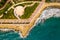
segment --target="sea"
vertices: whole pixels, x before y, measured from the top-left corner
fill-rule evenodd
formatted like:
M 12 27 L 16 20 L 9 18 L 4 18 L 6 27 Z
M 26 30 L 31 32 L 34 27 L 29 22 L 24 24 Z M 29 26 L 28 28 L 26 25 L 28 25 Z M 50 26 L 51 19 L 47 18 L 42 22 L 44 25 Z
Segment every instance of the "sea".
M 56 15 L 56 14 L 52 15 L 51 17 L 50 14 L 48 14 L 49 16 L 46 17 L 46 18 L 43 17 L 44 16 L 42 13 L 43 16 L 40 16 L 38 19 L 40 19 L 37 22 L 35 22 L 35 24 L 34 24 L 34 28 L 32 28 L 32 30 L 30 30 L 29 35 L 26 38 L 21 38 L 21 37 L 18 32 L 14 32 L 14 31 L 7 31 L 7 32 L 2 32 L 2 31 L 0 31 L 0 40 L 60 40 L 60 18 L 59 15 Z M 49 12 L 54 9 L 49 10 L 48 12 Z M 59 12 L 56 12 L 58 14 Z M 47 14 L 45 14 L 45 17 Z M 57 10 L 56 8 L 55 10 Z M 42 19 L 41 17 L 43 17 Z M 54 11 L 55 12 L 55 11 Z M 46 13 L 46 12 L 45 12 Z M 54 15 L 55 15 L 55 16 Z M 50 17 L 49 16 L 50 16 Z M 47 17 L 48 17 L 48 18 Z

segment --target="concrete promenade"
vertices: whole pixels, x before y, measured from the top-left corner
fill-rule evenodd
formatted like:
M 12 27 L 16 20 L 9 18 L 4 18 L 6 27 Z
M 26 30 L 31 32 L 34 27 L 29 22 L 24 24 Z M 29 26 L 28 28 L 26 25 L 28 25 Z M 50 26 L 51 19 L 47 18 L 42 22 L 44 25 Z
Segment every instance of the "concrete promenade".
M 15 18 L 15 21 L 13 20 L 8 19 L 8 21 L 6 21 L 4 18 L 4 21 L 9 22 L 10 21 L 11 22 L 12 21 L 16 22 L 17 21 L 23 22 L 21 21 L 26 22 L 27 22 L 27 21 L 31 23 L 28 24 L 3 24 L 1 23 L 0 26 L 1 29 L 6 29 L 4 28 L 9 29 L 14 29 L 16 31 L 20 32 L 20 36 L 24 38 L 25 37 L 26 37 L 31 29 L 32 29 L 35 22 L 39 16 L 40 16 L 44 9 L 50 6 L 57 6 L 58 7 L 59 6 L 60 8 L 60 3 L 45 3 L 43 0 L 37 7 L 33 14 L 32 14 L 30 19 L 26 20 L 27 19 L 23 20 L 25 19 L 17 20 Z M 3 22 L 3 19 L 0 19 L 0 23 L 1 22 Z M 28 21 L 29 20 L 31 21 Z
M 38 12 L 31 21 L 29 25 L 27 27 L 26 25 L 22 33 L 22 36 L 24 36 L 28 35 L 29 31 L 34 27 L 31 26 L 33 26 L 37 18 L 40 16 L 44 9 L 50 6 L 58 6 L 56 7 L 60 6 L 60 3 L 45 3 L 41 6 L 42 7 L 38 9 L 40 9 Z

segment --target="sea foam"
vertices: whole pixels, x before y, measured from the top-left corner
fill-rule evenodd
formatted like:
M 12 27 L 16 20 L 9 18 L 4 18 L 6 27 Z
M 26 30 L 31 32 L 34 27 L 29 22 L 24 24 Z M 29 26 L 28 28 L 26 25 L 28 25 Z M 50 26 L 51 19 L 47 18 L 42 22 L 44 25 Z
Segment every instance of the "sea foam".
M 47 8 L 49 9 L 45 9 L 44 12 L 43 10 L 39 18 L 38 17 L 34 25 L 34 26 L 40 23 L 41 22 L 42 23 L 47 19 L 51 18 L 52 17 L 60 17 L 60 9 L 56 8 Z

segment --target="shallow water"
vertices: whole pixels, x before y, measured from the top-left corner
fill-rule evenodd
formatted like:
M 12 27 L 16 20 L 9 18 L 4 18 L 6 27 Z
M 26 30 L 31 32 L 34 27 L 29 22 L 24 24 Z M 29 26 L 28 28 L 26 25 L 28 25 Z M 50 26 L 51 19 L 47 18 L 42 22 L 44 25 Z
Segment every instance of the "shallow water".
M 44 19 L 43 16 L 38 17 L 41 18 L 36 22 L 34 26 L 35 26 L 30 32 L 28 36 L 25 38 L 24 39 L 20 37 L 18 33 L 13 31 L 5 32 L 1 32 L 0 30 L 0 40 L 60 40 L 60 17 L 58 17 L 55 15 L 54 17 L 54 15 L 50 17 L 46 19 L 46 18 L 45 16 L 45 20 L 42 20 L 40 19 Z M 58 11 L 57 13 L 59 13 Z M 46 12 L 45 11 L 45 13 L 46 13 Z
M 0 40 L 60 40 L 60 18 L 52 18 L 54 17 L 51 18 L 44 21 L 46 22 L 42 23 L 39 23 L 32 29 L 27 37 L 23 39 L 19 36 L 19 34 L 13 31 L 5 32 L 0 32 Z
M 28 40 L 60 40 L 60 18 L 49 18 L 51 19 L 47 19 L 44 23 L 39 23 L 31 30 L 30 35 L 25 39 Z

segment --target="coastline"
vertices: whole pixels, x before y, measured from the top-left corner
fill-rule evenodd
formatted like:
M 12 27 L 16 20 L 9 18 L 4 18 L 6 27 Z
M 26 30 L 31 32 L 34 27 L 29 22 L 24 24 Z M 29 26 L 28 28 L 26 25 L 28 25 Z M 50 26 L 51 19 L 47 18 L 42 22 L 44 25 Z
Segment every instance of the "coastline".
M 43 6 L 42 4 L 41 8 L 37 14 L 38 15 L 33 16 L 35 17 L 30 21 L 30 24 L 25 25 L 27 24 L 20 24 L 16 26 L 16 24 L 11 25 L 13 24 L 0 24 L 0 28 L 3 28 L 13 29 L 17 31 L 19 31 L 19 33 L 21 37 L 22 38 L 26 38 L 27 36 L 27 34 L 28 36 L 30 31 L 32 31 L 30 30 L 34 28 L 34 25 L 36 21 L 37 23 L 36 19 L 39 20 L 37 18 L 39 17 L 44 9 L 49 6 L 55 6 L 53 5 L 57 6 L 57 4 L 58 4 L 59 7 L 60 5 L 59 3 L 55 3 L 47 4 L 49 3 L 43 3 Z M 3 26 L 4 27 L 2 27 L 2 26 Z M 9 27 L 8 28 L 8 26 L 9 26 Z M 18 26 L 19 26 L 19 27 L 18 28 Z
M 31 23 L 31 21 L 29 26 L 24 29 L 29 30 L 29 31 L 25 31 L 25 33 L 24 34 L 22 33 L 22 35 L 26 37 L 27 35 L 29 35 L 29 33 L 33 27 L 34 28 L 33 24 L 34 25 L 35 22 L 37 18 L 39 17 L 39 14 L 41 14 L 42 13 L 42 11 L 44 8 L 43 8 L 40 10 L 40 13 L 35 16 Z M 50 5 L 53 5 L 53 6 L 57 4 L 55 4 L 53 3 L 53 4 L 52 3 Z M 45 9 L 47 5 L 45 4 L 45 5 L 43 5 L 43 7 L 45 6 Z M 54 4 L 54 5 L 53 5 Z M 60 5 L 59 6 L 60 6 Z M 26 32 L 27 32 L 27 33 Z M 26 33 L 26 34 L 25 34 Z

